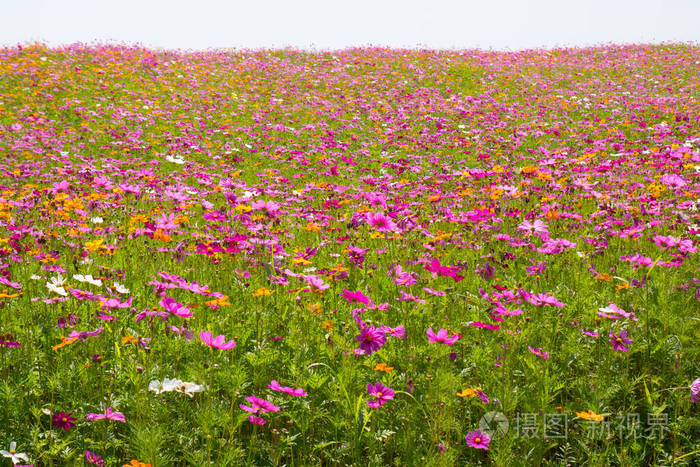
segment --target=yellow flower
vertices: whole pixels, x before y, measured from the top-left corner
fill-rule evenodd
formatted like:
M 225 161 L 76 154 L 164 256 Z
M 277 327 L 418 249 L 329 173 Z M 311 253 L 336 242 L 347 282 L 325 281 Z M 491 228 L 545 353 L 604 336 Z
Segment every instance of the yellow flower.
M 89 251 L 95 251 L 99 249 L 104 241 L 104 239 L 98 239 L 94 241 L 90 241 L 85 244 L 85 248 Z
M 583 411 L 581 412 L 576 412 L 576 415 L 581 418 L 586 420 L 599 422 L 603 421 L 605 415 L 601 415 L 597 414 L 591 410 L 586 411 L 588 412 Z
M 321 328 L 322 330 L 331 331 L 333 330 L 334 324 L 329 320 L 324 320 L 324 321 L 321 326 Z
M 306 265 L 312 264 L 311 262 L 302 257 L 298 257 L 300 258 L 294 258 L 292 259 L 292 263 L 293 265 L 297 265 L 301 264 Z

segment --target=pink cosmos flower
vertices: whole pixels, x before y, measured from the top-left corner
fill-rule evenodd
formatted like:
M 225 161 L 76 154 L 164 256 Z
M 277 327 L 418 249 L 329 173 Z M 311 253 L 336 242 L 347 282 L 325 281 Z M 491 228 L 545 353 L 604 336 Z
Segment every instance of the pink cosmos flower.
M 22 284 L 19 282 L 13 282 L 9 281 L 6 277 L 0 276 L 0 283 L 7 286 L 11 287 L 15 289 L 20 290 L 22 289 Z
M 487 324 L 480 321 L 474 321 L 470 323 L 468 323 L 472 326 L 473 326 L 486 329 L 495 330 L 500 330 L 500 326 L 499 325 L 491 324 Z
M 428 266 L 425 267 L 426 270 L 432 273 L 433 277 L 435 277 L 438 275 L 447 277 L 451 277 L 458 282 L 464 279 L 464 277 L 456 273 L 462 268 L 458 267 L 452 267 L 441 265 L 439 259 L 433 258 Z
M 403 325 L 399 325 L 398 327 L 392 328 L 388 326 L 383 326 L 379 329 L 381 330 L 388 334 L 392 336 L 401 339 L 405 339 L 406 335 L 405 329 Z
M 278 412 L 281 408 L 277 406 L 266 400 L 256 397 L 254 394 L 244 399 L 252 405 L 248 406 L 243 404 L 239 404 L 239 407 L 243 410 L 255 414 L 259 413 L 274 412 Z
M 426 292 L 436 296 L 446 296 L 446 294 L 444 291 L 436 290 L 432 288 L 424 288 L 423 290 Z
M 687 181 L 683 178 L 675 174 L 667 174 L 660 177 L 659 180 L 662 184 L 676 188 L 681 188 L 687 185 Z
M 651 258 L 643 256 L 638 253 L 634 254 L 635 255 L 621 256 L 620 260 L 632 263 L 633 270 L 640 266 L 650 267 L 655 262 Z
M 177 228 L 178 224 L 175 222 L 177 218 L 176 214 L 171 213 L 167 215 L 163 213 L 158 219 L 154 219 L 155 225 L 155 229 L 168 231 Z
M 678 251 L 682 253 L 689 254 L 693 254 L 697 252 L 698 248 L 693 245 L 693 241 L 689 239 L 684 239 L 679 242 L 678 247 Z
M 389 217 L 381 213 L 368 213 L 366 218 L 368 223 L 377 231 L 396 231 L 397 227 L 396 223 Z
M 517 230 L 527 235 L 533 234 L 544 234 L 548 233 L 548 228 L 546 224 L 542 221 L 538 219 L 532 223 L 527 220 L 518 225 Z
M 302 397 L 307 395 L 306 391 L 301 388 L 294 388 L 282 386 L 275 380 L 272 380 L 268 387 L 269 388 L 275 391 L 281 392 L 295 396 L 299 396 Z
M 441 329 L 436 333 L 431 329 L 433 328 L 428 328 L 426 332 L 430 343 L 436 343 L 440 342 L 446 345 L 453 345 L 462 335 L 454 333 L 451 337 L 448 337 L 448 331 L 445 329 Z
M 125 422 L 125 418 L 123 414 L 118 412 L 114 412 L 111 408 L 107 408 L 103 414 L 92 413 L 88 413 L 85 418 L 90 421 L 93 421 L 102 419 L 106 419 L 110 420 L 115 421 Z
M 105 297 L 99 297 L 102 309 L 107 309 L 118 308 L 122 309 L 130 307 L 134 297 L 130 297 L 126 302 L 121 302 L 115 298 L 111 298 L 105 299 Z
M 368 405 L 372 408 L 379 408 L 388 400 L 393 400 L 395 393 L 393 389 L 384 386 L 380 381 L 375 384 L 367 384 L 367 390 L 368 394 L 376 398 L 374 400 L 366 401 Z
M 538 274 L 543 274 L 546 269 L 547 269 L 546 262 L 539 262 L 539 263 L 531 265 L 532 266 L 526 266 L 526 275 L 528 276 Z
M 256 425 L 262 425 L 266 424 L 266 422 L 263 418 L 252 415 L 251 414 L 248 418 L 249 422 L 250 422 Z
M 169 297 L 166 297 L 160 301 L 159 304 L 162 307 L 167 311 L 178 317 L 187 318 L 193 315 L 189 308 Z
M 673 236 L 662 236 L 656 235 L 652 239 L 656 245 L 663 249 L 674 247 L 680 243 L 680 239 Z
M 489 435 L 479 430 L 475 430 L 468 433 L 465 437 L 468 446 L 477 449 L 481 449 L 488 450 L 491 439 Z
M 101 327 L 93 331 L 81 331 L 83 332 L 74 331 L 70 332 L 72 333 L 67 337 L 72 338 L 76 337 L 82 340 L 82 341 L 87 340 L 88 337 L 100 337 L 103 329 L 103 327 Z
M 161 319 L 164 323 L 168 318 L 170 314 L 164 311 L 151 311 L 146 308 L 146 309 L 138 314 L 135 319 L 136 322 L 140 321 L 148 317 L 152 320 L 157 317 Z
M 599 308 L 597 315 L 604 317 L 608 319 L 619 319 L 624 318 L 631 319 L 638 322 L 638 318 L 636 318 L 634 312 L 626 312 L 614 304 L 611 301 L 607 307 Z
M 539 294 L 533 295 L 528 299 L 529 303 L 536 306 L 547 305 L 551 305 L 557 307 L 563 307 L 566 305 L 559 301 L 554 297 L 546 293 L 541 293 Z
M 549 355 L 540 348 L 534 348 L 528 345 L 528 349 L 534 354 L 544 359 L 549 359 L 550 357 Z
M 365 304 L 369 304 L 369 297 L 365 296 L 362 292 L 358 290 L 354 292 L 343 288 L 343 292 L 339 296 L 346 299 L 351 303 L 356 302 Z
M 200 336 L 201 340 L 208 346 L 222 350 L 232 349 L 236 346 L 236 342 L 232 340 L 225 342 L 225 335 L 218 335 L 215 339 L 210 331 L 201 331 Z
M 424 304 L 427 302 L 426 301 L 415 296 L 409 293 L 407 293 L 403 290 L 399 290 L 401 296 L 396 298 L 397 301 L 412 301 L 420 304 Z
M 331 286 L 328 284 L 323 282 L 321 278 L 315 275 L 304 275 L 302 277 L 306 283 L 307 283 L 312 287 L 319 291 L 322 291 L 329 288 Z
M 628 352 L 629 351 L 626 345 L 633 343 L 632 339 L 627 338 L 628 333 L 625 329 L 621 329 L 618 337 L 610 329 L 609 333 L 610 338 L 609 341 L 613 344 L 613 350 L 616 351 Z

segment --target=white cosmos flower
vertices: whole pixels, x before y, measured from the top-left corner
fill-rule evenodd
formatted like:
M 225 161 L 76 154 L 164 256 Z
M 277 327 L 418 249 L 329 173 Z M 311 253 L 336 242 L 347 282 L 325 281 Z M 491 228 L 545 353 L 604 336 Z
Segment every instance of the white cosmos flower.
M 18 464 L 20 461 L 29 462 L 29 459 L 26 454 L 22 453 L 16 453 L 16 442 L 12 441 L 9 447 L 9 451 L 4 450 L 0 450 L 0 454 L 6 458 L 10 458 L 13 464 Z
M 81 275 L 77 274 L 72 276 L 74 279 L 80 282 L 86 282 L 92 285 L 98 286 L 102 286 L 102 282 L 100 279 L 96 279 L 91 275 Z
M 59 286 L 64 284 L 66 279 L 59 273 L 56 277 L 51 277 L 47 283 L 48 284 L 49 282 L 53 285 L 55 286 Z
M 101 217 L 97 216 L 90 219 L 92 223 L 99 224 L 103 223 L 104 221 L 105 220 Z
M 127 294 L 131 291 L 123 285 L 117 282 L 114 282 L 113 286 L 116 291 L 121 294 Z
M 182 165 L 183 164 L 185 164 L 185 162 L 184 158 L 181 157 L 183 156 L 166 156 L 165 160 L 166 159 L 169 162 Z
M 203 392 L 205 388 L 203 385 L 199 385 L 195 383 L 191 382 L 184 382 L 177 390 L 180 392 L 182 392 L 192 398 L 196 392 Z
M 191 382 L 184 382 L 179 379 L 172 379 L 166 378 L 161 382 L 157 380 L 150 381 L 148 390 L 157 394 L 174 391 L 183 393 L 191 397 L 193 397 L 195 393 L 204 391 L 204 386 Z
M 68 294 L 62 286 L 56 286 L 56 285 L 49 282 L 47 282 L 46 285 L 48 290 L 57 294 L 64 297 L 68 296 Z

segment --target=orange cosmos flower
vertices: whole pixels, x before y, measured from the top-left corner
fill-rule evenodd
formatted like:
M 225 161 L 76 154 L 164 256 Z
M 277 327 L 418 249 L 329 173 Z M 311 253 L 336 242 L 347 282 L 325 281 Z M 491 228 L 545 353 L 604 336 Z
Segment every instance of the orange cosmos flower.
M 389 366 L 388 367 L 386 363 L 377 363 L 379 364 L 375 365 L 374 370 L 381 371 L 383 371 L 387 373 L 391 373 L 393 371 L 394 367 Z
M 581 412 L 575 412 L 578 417 L 586 420 L 599 422 L 603 421 L 604 417 L 604 415 L 597 414 L 591 410 L 586 411 L 588 412 L 583 411 Z
M 55 351 L 66 346 L 71 344 L 77 340 L 78 340 L 78 337 L 69 338 L 61 337 L 62 341 L 60 344 L 55 345 L 51 350 Z

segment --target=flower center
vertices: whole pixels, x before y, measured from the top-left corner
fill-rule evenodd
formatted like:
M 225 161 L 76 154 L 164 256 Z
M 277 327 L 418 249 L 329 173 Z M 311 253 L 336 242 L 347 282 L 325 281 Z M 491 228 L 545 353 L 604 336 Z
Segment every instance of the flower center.
M 622 343 L 622 339 L 623 338 L 619 337 L 617 339 L 616 337 L 616 342 L 618 343 Z
M 61 422 L 67 422 L 67 418 L 65 417 L 64 416 L 61 420 L 63 421 Z
M 376 393 L 378 398 L 381 398 L 383 394 L 381 393 L 383 392 L 378 392 Z
M 16 450 L 12 450 L 12 449 L 8 452 L 10 452 L 10 454 L 14 455 L 16 452 Z
M 482 441 L 480 437 L 478 437 L 474 439 L 474 442 L 478 444 L 482 442 L 480 441 Z

